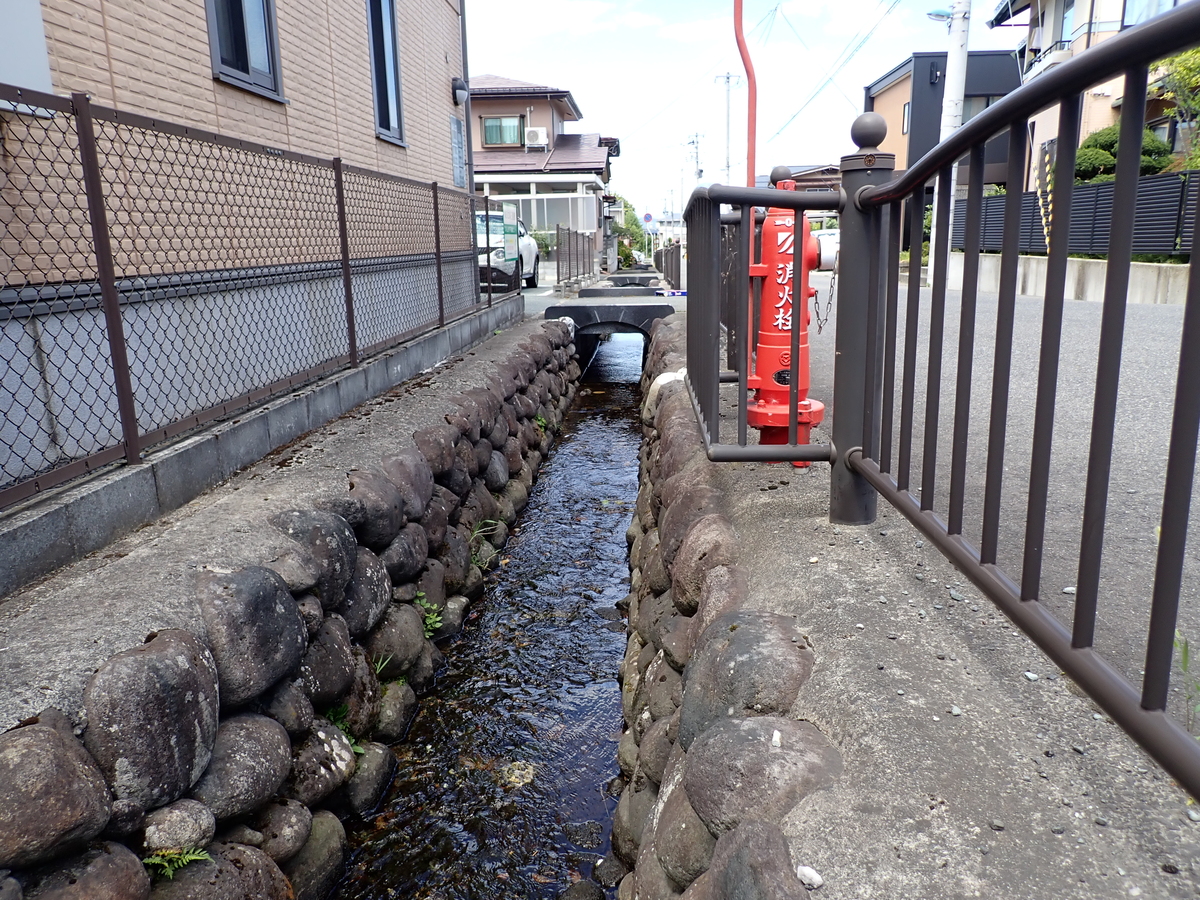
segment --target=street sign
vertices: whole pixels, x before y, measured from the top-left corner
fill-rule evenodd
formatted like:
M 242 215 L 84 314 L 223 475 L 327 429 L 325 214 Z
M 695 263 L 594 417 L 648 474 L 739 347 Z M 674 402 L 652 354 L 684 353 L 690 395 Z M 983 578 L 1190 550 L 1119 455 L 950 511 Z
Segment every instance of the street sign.
M 646 213 L 643 217 L 643 221 L 648 224 L 653 221 L 653 217 L 651 213 Z

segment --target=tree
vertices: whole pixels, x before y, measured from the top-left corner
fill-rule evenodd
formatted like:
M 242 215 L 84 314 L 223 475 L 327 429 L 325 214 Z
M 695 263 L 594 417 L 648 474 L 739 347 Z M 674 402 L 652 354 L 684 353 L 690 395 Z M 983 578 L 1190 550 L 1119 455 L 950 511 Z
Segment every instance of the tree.
M 1176 106 L 1168 113 L 1176 120 L 1182 139 L 1182 145 L 1186 168 L 1200 168 L 1200 143 L 1196 139 L 1196 123 L 1200 116 L 1200 49 L 1193 49 L 1160 61 L 1156 67 L 1162 71 L 1161 81 L 1163 90 L 1162 97 L 1173 102 Z
M 634 248 L 642 252 L 648 252 L 645 231 L 633 205 L 620 195 L 616 195 L 616 200 L 624 205 L 624 222 L 619 222 L 614 218 L 612 232 L 618 239 L 629 238 Z
M 1086 181 L 1093 180 L 1110 180 L 1115 170 L 1115 163 L 1120 154 L 1119 141 L 1119 125 L 1113 125 L 1092 133 L 1082 143 L 1076 157 L 1076 178 Z M 1171 149 L 1167 143 L 1148 129 L 1143 132 L 1141 155 L 1140 174 L 1147 175 L 1159 173 L 1171 162 Z
M 1109 151 L 1096 147 L 1081 147 L 1076 156 L 1076 166 L 1075 171 L 1076 177 L 1088 181 L 1099 175 L 1114 172 L 1116 159 Z

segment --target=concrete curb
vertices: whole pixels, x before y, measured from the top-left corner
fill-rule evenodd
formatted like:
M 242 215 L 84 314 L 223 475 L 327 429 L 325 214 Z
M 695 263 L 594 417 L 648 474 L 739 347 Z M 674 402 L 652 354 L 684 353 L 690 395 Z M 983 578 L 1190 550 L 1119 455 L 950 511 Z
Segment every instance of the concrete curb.
M 335 419 L 370 398 L 379 395 L 453 355 L 477 345 L 495 331 L 523 320 L 525 300 L 520 294 L 386 351 L 353 369 L 340 372 L 164 448 L 146 454 L 143 466 L 120 466 L 41 498 L 0 520 L 0 599 L 50 572 L 106 546 L 114 540 L 178 508 L 274 450 Z
M 620 672 L 625 730 L 617 755 L 626 783 L 614 818 L 612 867 L 619 862 L 631 870 L 620 883 L 618 898 L 706 900 L 734 896 L 755 900 L 801 895 L 804 887 L 790 859 L 781 821 L 805 797 L 837 780 L 843 768 L 839 752 L 814 725 L 789 718 L 793 704 L 812 671 L 815 656 L 795 617 L 752 608 L 747 575 L 738 562 L 742 546 L 725 514 L 725 501 L 705 452 L 686 388 L 678 374 L 684 363 L 685 330 L 683 316 L 671 316 L 654 324 L 643 381 L 641 484 L 634 519 L 629 528 L 631 583 L 628 648 Z

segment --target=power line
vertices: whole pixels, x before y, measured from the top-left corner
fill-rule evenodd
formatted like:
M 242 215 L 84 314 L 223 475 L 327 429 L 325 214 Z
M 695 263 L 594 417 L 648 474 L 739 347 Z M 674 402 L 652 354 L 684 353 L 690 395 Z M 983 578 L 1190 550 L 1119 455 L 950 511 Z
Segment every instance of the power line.
M 857 37 L 851 39 L 847 46 L 834 64 L 835 67 L 799 108 L 769 140 L 773 140 L 781 134 L 816 98 L 829 85 L 870 39 L 881 24 L 899 4 L 902 0 L 892 0 L 891 4 L 884 13 L 858 43 L 854 44 Z
M 780 11 L 781 16 L 803 48 L 811 53 L 811 49 L 803 39 L 794 25 L 786 15 L 787 14 Z M 834 83 L 833 85 L 842 95 L 856 112 L 858 111 L 858 104 L 851 98 L 847 95 L 840 85 Z
M 656 106 L 652 115 L 641 123 L 635 126 L 632 130 L 628 130 L 623 134 L 622 139 L 627 140 L 649 126 L 660 122 L 663 113 L 670 109 L 690 95 L 682 91 L 677 91 L 670 101 L 662 105 Z M 748 35 L 753 36 L 773 14 L 772 10 L 764 15 L 750 31 Z M 718 68 L 722 66 L 724 62 L 718 61 L 710 66 L 700 77 L 701 80 L 715 74 Z

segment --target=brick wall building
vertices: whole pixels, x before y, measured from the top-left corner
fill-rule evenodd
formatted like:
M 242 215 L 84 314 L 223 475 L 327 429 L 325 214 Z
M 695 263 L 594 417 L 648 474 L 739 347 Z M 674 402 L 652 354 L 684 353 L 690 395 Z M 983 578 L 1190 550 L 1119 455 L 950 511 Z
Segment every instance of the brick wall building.
M 30 0 L 8 0 L 20 25 L 0 30 L 0 81 L 59 94 L 86 91 L 95 103 L 315 156 L 344 158 L 347 163 L 421 180 L 465 187 L 465 112 L 454 100 L 451 80 L 465 74 L 459 0 Z

